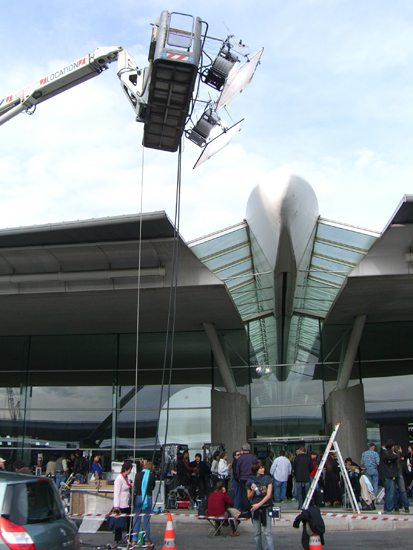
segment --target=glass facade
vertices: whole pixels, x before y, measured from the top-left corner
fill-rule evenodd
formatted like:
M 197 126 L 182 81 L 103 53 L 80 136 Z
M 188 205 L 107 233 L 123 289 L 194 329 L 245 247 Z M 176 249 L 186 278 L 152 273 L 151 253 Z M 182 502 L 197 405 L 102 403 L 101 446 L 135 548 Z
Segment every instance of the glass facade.
M 136 371 L 136 334 L 126 334 L 7 337 L 0 338 L 1 376 L 0 399 L 0 453 L 10 461 L 20 458 L 33 465 L 37 452 L 49 457 L 52 452 L 70 449 L 105 449 L 112 460 L 135 453 L 151 453 L 157 441 L 157 447 L 165 442 L 165 426 L 168 421 L 168 443 L 180 433 L 179 441 L 199 451 L 204 443 L 210 443 L 210 391 L 213 386 L 219 389 L 222 385 L 218 372 L 211 362 L 211 353 L 205 334 L 195 335 L 179 333 L 176 337 L 176 355 L 171 375 L 171 384 L 168 396 L 169 358 L 165 375 L 163 370 L 165 334 L 142 334 L 139 340 L 139 367 Z M 248 387 L 248 369 L 242 365 L 234 370 L 237 382 L 246 394 Z M 182 360 L 183 345 L 188 346 L 192 342 L 196 350 L 192 355 L 194 363 L 190 365 Z M 230 347 L 232 337 L 230 333 L 225 336 Z M 229 352 L 235 365 L 234 354 L 229 346 Z M 158 419 L 160 428 L 157 434 Z

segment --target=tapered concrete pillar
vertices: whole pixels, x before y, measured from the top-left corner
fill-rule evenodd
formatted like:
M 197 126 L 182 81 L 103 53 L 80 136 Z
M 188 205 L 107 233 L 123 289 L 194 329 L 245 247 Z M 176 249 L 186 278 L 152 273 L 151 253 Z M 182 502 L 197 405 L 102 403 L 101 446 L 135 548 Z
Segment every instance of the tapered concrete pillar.
M 337 390 L 341 390 L 346 389 L 349 382 L 354 362 L 366 319 L 366 315 L 360 315 L 355 318 L 350 338 L 348 344 L 343 363 L 340 366 L 337 381 Z
M 361 455 L 367 447 L 367 435 L 365 411 L 364 391 L 362 383 L 345 389 L 332 391 L 325 402 L 327 423 L 334 428 L 335 424 L 341 423 L 337 436 L 337 441 L 344 459 L 349 456 L 357 463 L 360 463 Z
M 234 450 L 239 449 L 247 440 L 247 429 L 249 422 L 249 405 L 246 396 L 238 393 L 230 393 L 211 390 L 211 443 L 223 443 L 228 453 L 228 462 L 232 461 L 232 454 Z
M 212 323 L 203 323 L 203 326 L 209 341 L 214 357 L 215 362 L 217 366 L 226 391 L 230 393 L 235 393 L 237 390 L 235 381 L 232 370 L 228 364 L 225 354 L 223 350 L 214 326 Z

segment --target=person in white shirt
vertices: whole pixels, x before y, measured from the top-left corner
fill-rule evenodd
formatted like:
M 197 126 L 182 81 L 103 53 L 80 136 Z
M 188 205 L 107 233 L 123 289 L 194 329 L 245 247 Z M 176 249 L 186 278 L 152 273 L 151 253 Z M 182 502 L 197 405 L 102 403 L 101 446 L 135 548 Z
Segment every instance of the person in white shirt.
M 291 473 L 292 469 L 291 463 L 285 455 L 285 451 L 281 450 L 279 458 L 275 459 L 270 469 L 270 473 L 273 477 L 274 495 L 274 500 L 277 502 L 285 502 L 287 485 L 288 478 Z
M 132 463 L 129 461 L 125 461 L 122 466 L 120 473 L 115 480 L 114 484 L 113 507 L 113 513 L 130 514 L 131 510 L 129 502 L 130 500 L 132 484 L 128 477 L 132 470 Z M 115 542 L 120 542 L 122 539 L 122 529 L 119 525 L 114 528 L 115 534 Z M 128 522 L 124 521 L 124 527 L 128 528 Z
M 229 467 L 233 466 L 232 465 L 228 465 L 227 460 L 227 451 L 222 451 L 219 456 L 218 471 L 218 478 L 223 481 L 224 481 L 224 485 L 227 492 L 228 489 L 229 471 Z

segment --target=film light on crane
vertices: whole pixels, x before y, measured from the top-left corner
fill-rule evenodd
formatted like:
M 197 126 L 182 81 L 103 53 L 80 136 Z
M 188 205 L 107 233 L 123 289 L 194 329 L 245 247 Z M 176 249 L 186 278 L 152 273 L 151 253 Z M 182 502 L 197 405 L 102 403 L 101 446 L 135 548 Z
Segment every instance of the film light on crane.
M 219 117 L 212 107 L 208 106 L 194 127 L 186 134 L 188 139 L 200 147 L 204 147 L 212 131 L 215 127 L 220 125 L 221 121 Z
M 203 76 L 203 82 L 219 91 L 221 91 L 224 86 L 231 71 L 239 60 L 237 56 L 232 53 L 230 44 L 226 41 L 221 48 L 217 56 L 208 70 Z
M 201 165 L 204 162 L 220 151 L 222 149 L 228 144 L 237 132 L 241 130 L 241 126 L 243 122 L 243 118 L 242 120 L 235 124 L 231 127 L 223 131 L 220 135 L 213 139 L 205 146 L 203 151 L 199 157 L 193 168 L 194 169 Z
M 260 61 L 263 51 L 262 47 L 258 52 L 253 55 L 250 59 L 237 69 L 230 74 L 226 81 L 217 104 L 216 111 L 218 111 L 236 96 L 246 88 L 253 78 L 255 71 Z

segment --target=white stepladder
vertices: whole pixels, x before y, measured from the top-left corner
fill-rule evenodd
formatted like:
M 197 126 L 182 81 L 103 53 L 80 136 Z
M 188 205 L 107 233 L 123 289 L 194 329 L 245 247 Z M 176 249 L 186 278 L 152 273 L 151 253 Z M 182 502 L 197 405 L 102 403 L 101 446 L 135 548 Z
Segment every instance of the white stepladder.
M 302 509 L 305 510 L 309 507 L 311 500 L 316 488 L 328 456 L 330 452 L 335 452 L 349 497 L 353 508 L 353 512 L 360 514 L 360 509 L 353 490 L 339 447 L 335 439 L 339 428 L 341 424 L 337 423 L 331 436 L 319 465 L 318 469 L 307 494 Z

